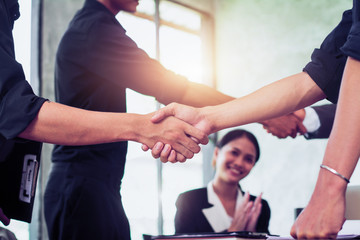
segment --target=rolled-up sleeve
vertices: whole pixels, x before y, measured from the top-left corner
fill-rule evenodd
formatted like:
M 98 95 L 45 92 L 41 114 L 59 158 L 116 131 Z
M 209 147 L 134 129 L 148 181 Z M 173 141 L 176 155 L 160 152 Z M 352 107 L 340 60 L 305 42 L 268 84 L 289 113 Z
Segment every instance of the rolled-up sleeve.
M 7 15 L 7 11 L 1 1 L 0 12 L 0 134 L 7 139 L 13 138 L 23 131 L 36 116 L 42 105 L 46 100 L 35 95 L 29 84 L 25 79 L 24 73 L 22 67 L 15 59 L 13 38 L 12 37 L 12 30 L 11 23 Z
M 341 49 L 345 55 L 352 57 L 358 60 L 360 60 L 360 1 L 358 0 L 353 0 L 353 22 L 352 26 L 348 35 L 347 41 Z
M 319 49 L 314 50 L 311 57 L 311 61 L 305 67 L 303 71 L 307 73 L 323 91 L 327 97 L 327 99 L 334 103 L 337 102 L 339 90 L 344 69 L 346 63 L 347 55 L 343 53 L 340 49 L 345 43 L 349 34 L 350 29 L 352 25 L 352 11 L 348 10 L 343 13 L 342 20 L 330 34 L 324 40 Z

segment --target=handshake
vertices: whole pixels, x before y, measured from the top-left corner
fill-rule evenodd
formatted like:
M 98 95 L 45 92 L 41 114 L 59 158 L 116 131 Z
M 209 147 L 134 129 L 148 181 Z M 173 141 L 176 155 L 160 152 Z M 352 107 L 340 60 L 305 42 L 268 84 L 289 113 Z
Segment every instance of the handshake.
M 264 129 L 269 133 L 279 138 L 286 138 L 289 136 L 293 138 L 294 138 L 299 135 L 303 135 L 308 132 L 307 131 L 306 127 L 304 126 L 303 121 L 305 117 L 305 109 L 301 109 L 286 115 L 279 117 L 263 121 L 260 123 L 262 124 Z
M 227 111 L 224 107 L 220 112 L 218 108 L 222 105 L 197 108 L 175 103 L 172 103 L 152 114 L 151 121 L 154 125 L 163 125 L 159 132 L 158 136 L 152 138 L 153 141 L 149 143 L 138 141 L 143 143 L 142 148 L 145 151 L 152 149 L 152 157 L 159 158 L 163 162 L 183 162 L 187 159 L 191 159 L 194 155 L 200 151 L 199 144 L 208 144 L 208 135 L 225 128 L 252 122 L 250 119 L 243 120 L 237 119 L 236 115 L 240 117 L 240 114 L 236 114 L 232 111 Z M 274 118 L 260 122 L 266 131 L 279 138 L 285 138 L 290 136 L 294 139 L 298 134 L 302 135 L 308 131 L 303 124 L 305 116 L 305 110 L 301 109 L 292 113 L 280 117 Z M 230 109 L 237 109 L 235 108 L 227 108 Z
M 200 148 L 199 144 L 208 144 L 208 135 L 216 131 L 214 125 L 207 116 L 207 107 L 201 108 L 197 108 L 175 103 L 170 104 L 151 115 L 151 122 L 155 125 L 161 126 L 161 128 L 151 139 L 153 144 L 139 141 L 143 143 L 142 148 L 145 151 L 152 149 L 152 156 L 155 158 L 159 158 L 163 162 L 184 162 L 188 159 L 192 158 L 194 154 L 199 152 Z

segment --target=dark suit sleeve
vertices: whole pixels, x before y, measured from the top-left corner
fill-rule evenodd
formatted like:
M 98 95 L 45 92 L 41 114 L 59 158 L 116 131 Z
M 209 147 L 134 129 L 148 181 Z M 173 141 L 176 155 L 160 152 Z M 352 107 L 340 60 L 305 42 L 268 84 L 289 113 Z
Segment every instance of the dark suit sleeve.
M 312 79 L 322 90 L 326 95 L 327 99 L 333 103 L 337 103 L 340 85 L 347 57 L 340 49 L 347 40 L 350 29 L 352 25 L 352 11 L 348 10 L 343 13 L 343 16 L 341 21 L 325 39 L 319 49 L 314 50 L 311 56 L 311 61 L 305 67 L 303 71 L 309 74 Z
M 25 129 L 36 116 L 38 112 L 45 100 L 36 96 L 33 92 L 31 87 L 25 79 L 24 73 L 21 65 L 15 60 L 14 45 L 12 34 L 13 19 L 9 18 L 7 9 L 5 6 L 3 1 L 0 1 L 0 133 L 3 138 L 10 139 L 14 138 Z M 17 1 L 7 1 L 11 7 L 14 5 L 9 3 L 14 3 L 15 11 L 18 5 L 16 5 Z
M 191 198 L 190 200 L 187 194 L 180 194 L 176 202 L 176 207 L 177 209 L 175 217 L 175 232 L 176 234 L 181 233 L 193 233 L 197 232 L 196 227 L 196 219 L 194 216 L 194 212 L 192 208 Z
M 262 199 L 262 208 L 258 221 L 256 228 L 257 233 L 258 232 L 267 233 L 269 234 L 269 228 L 268 230 L 269 225 L 270 217 L 271 214 L 269 205 L 266 200 Z
M 320 128 L 316 131 L 312 133 L 309 133 L 304 137 L 308 139 L 324 138 L 328 138 L 331 132 L 335 116 L 336 110 L 336 104 L 328 104 L 326 105 L 316 106 L 312 107 L 316 112 L 318 115 L 321 124 Z

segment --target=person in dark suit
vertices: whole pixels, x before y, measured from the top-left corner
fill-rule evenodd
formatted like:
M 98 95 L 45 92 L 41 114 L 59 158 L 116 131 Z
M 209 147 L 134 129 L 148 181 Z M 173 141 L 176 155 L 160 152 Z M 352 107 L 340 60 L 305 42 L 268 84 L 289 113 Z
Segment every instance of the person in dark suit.
M 325 105 L 307 107 L 296 111 L 292 113 L 279 117 L 267 120 L 262 122 L 264 129 L 269 133 L 279 138 L 285 138 L 290 136 L 294 138 L 299 135 L 303 135 L 307 139 L 321 139 L 328 138 L 330 134 L 334 121 L 336 110 L 337 104 L 323 104 Z
M 18 0 L 0 0 L 0 126 L 0 163 L 13 160 L 6 158 L 12 150 L 15 141 L 26 139 L 54 144 L 75 145 L 83 145 L 118 142 L 129 140 L 136 141 L 154 146 L 158 138 L 167 138 L 171 141 L 184 144 L 177 144 L 179 152 L 185 155 L 193 156 L 194 152 L 200 151 L 199 143 L 189 139 L 188 133 L 195 134 L 198 130 L 180 121 L 173 122 L 174 126 L 170 122 L 161 126 L 157 124 L 150 124 L 151 115 L 106 112 L 100 111 L 89 111 L 57 103 L 35 95 L 29 83 L 26 79 L 22 66 L 16 60 L 14 43 L 12 31 L 15 22 L 20 16 Z M 11 222 L 4 207 L 0 205 L 0 220 L 5 226 Z M 7 182 L 0 182 L 4 185 L 11 183 L 13 179 L 7 179 Z M 199 131 L 201 137 L 207 142 L 207 137 Z M 0 199 L 7 194 L 1 191 Z M 177 137 L 174 137 L 174 130 L 176 133 Z M 144 127 L 141 131 L 139 126 Z
M 132 113 L 126 113 L 126 89 L 131 89 L 139 93 L 154 97 L 162 104 L 178 102 L 195 106 L 213 105 L 223 103 L 234 98 L 221 93 L 206 85 L 193 82 L 167 69 L 157 61 L 153 59 L 130 38 L 116 16 L 120 12 L 135 13 L 139 4 L 138 0 L 85 0 L 83 6 L 74 16 L 61 39 L 56 55 L 55 68 L 55 87 L 56 99 L 59 103 L 87 110 L 125 114 L 131 120 Z M 44 214 L 50 239 L 116 239 L 127 240 L 131 239 L 130 226 L 122 203 L 121 188 L 125 167 L 127 152 L 127 138 L 122 141 L 105 144 L 94 144 L 79 146 L 56 144 L 52 152 L 52 166 L 44 196 Z M 181 161 L 174 150 L 166 143 L 166 147 L 173 156 L 173 162 Z M 132 121 L 138 131 L 148 131 L 146 125 Z M 172 141 L 177 142 L 177 136 L 173 135 Z M 97 227 L 92 229 L 95 221 Z M 173 126 L 173 130 L 177 130 L 177 126 Z M 148 117 L 148 124 L 152 123 Z M 93 210 L 89 216 L 89 209 Z M 155 134 L 160 134 L 160 130 Z
M 214 153 L 212 163 L 216 170 L 214 178 L 207 187 L 191 190 L 180 194 L 176 202 L 177 211 L 175 218 L 175 232 L 178 233 L 218 232 L 231 231 L 252 231 L 269 233 L 268 227 L 270 218 L 270 208 L 266 200 L 261 199 L 261 194 L 257 197 L 244 192 L 239 185 L 239 181 L 247 176 L 255 165 L 259 158 L 260 152 L 259 145 L 255 136 L 246 130 L 238 129 L 228 132 L 217 144 Z

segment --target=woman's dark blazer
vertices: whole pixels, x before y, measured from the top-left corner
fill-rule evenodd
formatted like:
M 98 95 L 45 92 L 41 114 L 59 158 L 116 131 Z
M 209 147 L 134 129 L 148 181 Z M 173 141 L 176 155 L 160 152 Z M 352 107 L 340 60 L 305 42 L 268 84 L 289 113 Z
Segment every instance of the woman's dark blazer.
M 208 208 L 214 206 L 208 202 L 207 192 L 207 188 L 201 188 L 188 191 L 180 194 L 176 202 L 177 211 L 175 217 L 175 233 L 191 233 L 210 232 L 214 232 L 214 231 L 203 213 L 202 209 Z M 262 209 L 258 221 L 256 228 L 256 232 L 269 233 L 268 228 L 270 217 L 270 208 L 266 200 L 262 200 Z M 256 197 L 251 195 L 249 200 L 254 201 Z

